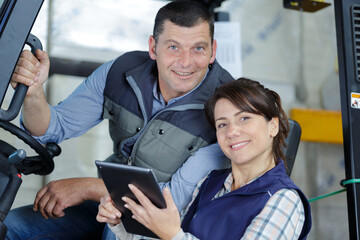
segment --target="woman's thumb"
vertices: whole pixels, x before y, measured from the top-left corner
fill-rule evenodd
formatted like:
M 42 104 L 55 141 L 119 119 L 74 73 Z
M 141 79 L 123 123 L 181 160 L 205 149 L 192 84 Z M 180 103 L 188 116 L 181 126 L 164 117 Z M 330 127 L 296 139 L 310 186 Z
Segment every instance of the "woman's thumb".
M 176 207 L 176 206 L 173 200 L 172 196 L 168 187 L 165 187 L 163 191 L 163 195 L 166 203 L 167 208 L 172 207 Z

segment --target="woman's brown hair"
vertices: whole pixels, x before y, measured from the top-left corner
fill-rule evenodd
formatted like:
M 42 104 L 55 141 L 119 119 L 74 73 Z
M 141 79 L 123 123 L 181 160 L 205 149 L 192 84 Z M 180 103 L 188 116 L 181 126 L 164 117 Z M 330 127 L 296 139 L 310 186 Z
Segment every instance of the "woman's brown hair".
M 215 128 L 214 111 L 215 105 L 219 99 L 226 99 L 233 103 L 237 108 L 250 113 L 261 115 L 269 121 L 274 117 L 279 119 L 279 131 L 273 141 L 273 145 L 272 150 L 276 164 L 282 159 L 285 161 L 285 156 L 282 149 L 286 146 L 285 140 L 288 134 L 289 129 L 289 125 L 287 116 L 282 108 L 280 96 L 275 92 L 264 87 L 263 85 L 256 81 L 244 78 L 239 79 L 223 85 L 217 89 L 212 97 L 205 103 L 205 110 L 206 116 L 210 124 Z

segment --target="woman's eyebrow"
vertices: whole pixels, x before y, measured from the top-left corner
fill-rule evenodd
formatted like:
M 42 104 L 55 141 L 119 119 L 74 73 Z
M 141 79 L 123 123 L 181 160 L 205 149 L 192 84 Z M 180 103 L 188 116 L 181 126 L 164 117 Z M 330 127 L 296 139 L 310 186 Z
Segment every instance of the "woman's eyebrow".
M 236 116 L 237 116 L 245 112 L 246 111 L 240 110 L 238 112 L 233 115 Z
M 226 120 L 226 118 L 225 117 L 221 117 L 217 119 L 215 119 L 215 123 L 216 122 L 220 120 Z
M 243 113 L 244 112 L 246 111 L 240 110 L 233 115 L 236 116 L 237 116 Z M 221 120 L 225 120 L 228 118 L 224 117 L 220 117 L 216 119 L 215 118 L 215 122 Z

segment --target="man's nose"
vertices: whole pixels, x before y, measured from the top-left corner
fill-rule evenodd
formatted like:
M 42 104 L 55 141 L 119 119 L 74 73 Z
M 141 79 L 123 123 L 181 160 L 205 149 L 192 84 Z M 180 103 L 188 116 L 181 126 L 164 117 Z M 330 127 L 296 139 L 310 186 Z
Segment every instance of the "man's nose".
M 190 52 L 188 51 L 183 51 L 180 56 L 179 62 L 181 65 L 181 66 L 185 68 L 190 66 L 192 63 L 192 56 Z

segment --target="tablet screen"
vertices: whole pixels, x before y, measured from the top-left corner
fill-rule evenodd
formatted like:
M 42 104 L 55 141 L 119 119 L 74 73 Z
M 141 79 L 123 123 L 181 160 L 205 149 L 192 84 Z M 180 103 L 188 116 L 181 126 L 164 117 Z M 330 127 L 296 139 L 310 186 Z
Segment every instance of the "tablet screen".
M 122 213 L 122 217 L 121 219 L 126 230 L 130 233 L 151 237 L 157 237 L 154 233 L 134 219 L 133 220 L 131 211 L 125 208 L 124 203 L 121 199 L 124 196 L 129 197 L 137 202 L 138 202 L 133 194 L 128 187 L 128 184 L 132 184 L 141 190 L 152 202 L 156 206 L 160 208 L 165 208 L 166 206 L 164 198 L 156 180 L 156 178 L 151 169 L 134 166 L 98 161 L 94 161 L 113 201 L 115 205 Z

